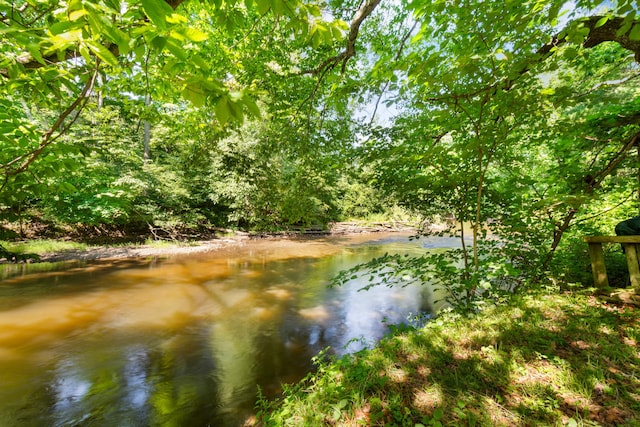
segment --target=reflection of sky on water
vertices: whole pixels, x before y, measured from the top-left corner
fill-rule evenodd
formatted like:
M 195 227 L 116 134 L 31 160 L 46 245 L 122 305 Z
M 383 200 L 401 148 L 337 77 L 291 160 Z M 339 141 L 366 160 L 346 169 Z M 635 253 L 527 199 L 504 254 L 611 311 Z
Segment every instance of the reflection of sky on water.
M 422 244 L 422 247 L 426 249 L 445 248 L 457 248 L 461 247 L 461 242 L 460 237 L 440 237 L 431 236 L 427 237 L 423 237 L 419 240 Z M 472 239 L 470 236 L 465 238 L 465 242 L 468 244 L 472 244 Z
M 71 408 L 87 394 L 91 386 L 91 382 L 84 380 L 74 368 L 73 362 L 69 360 L 64 360 L 62 364 L 59 366 L 54 375 L 58 379 L 54 385 L 55 401 L 54 412 L 65 412 Z
M 343 302 L 340 306 L 341 314 L 345 327 L 344 333 L 339 339 L 338 345 L 334 345 L 339 354 L 357 351 L 378 341 L 387 332 L 382 323 L 396 324 L 405 322 L 408 314 L 418 312 L 422 304 L 422 298 L 420 294 L 420 288 L 416 286 L 410 286 L 403 288 L 389 288 L 385 286 L 376 286 L 366 291 L 358 290 L 367 283 L 355 280 L 346 284 L 342 290 L 343 295 L 341 299 Z
M 400 247 L 406 249 L 408 247 L 415 247 L 431 249 L 436 248 L 457 248 L 461 247 L 461 241 L 460 237 L 452 236 L 413 236 L 394 235 L 374 240 L 376 245 L 387 245 L 400 244 Z M 353 246 L 370 246 L 373 242 L 364 242 Z M 470 234 L 465 237 L 465 243 L 472 243 L 472 238 Z
M 340 271 L 388 251 L 422 251 L 424 240 L 409 242 L 405 236 L 394 235 L 369 245 L 347 245 L 321 240 L 294 247 L 303 249 L 304 257 L 284 257 L 277 250 L 268 253 L 252 250 L 230 259 L 183 258 L 97 272 L 53 276 L 52 282 L 24 280 L 25 293 L 16 288 L 0 289 L 0 322 L 0 424 L 4 427 L 27 425 L 182 425 L 237 425 L 252 414 L 258 385 L 268 397 L 279 393 L 281 384 L 300 380 L 312 367 L 311 358 L 328 345 L 339 355 L 359 350 L 376 342 L 388 331 L 388 325 L 407 321 L 407 316 L 432 305 L 428 288 L 409 286 L 405 288 L 378 286 L 366 291 L 357 291 L 368 283 L 368 275 L 337 288 L 327 289 L 328 279 Z M 323 255 L 311 256 L 317 247 Z M 327 250 L 327 245 L 338 245 L 338 249 Z M 10 301 L 13 293 L 20 304 Z M 50 295 L 40 289 L 48 285 Z M 451 243 L 445 239 L 440 247 Z
M 136 410 L 143 409 L 151 394 L 151 388 L 146 368 L 149 364 L 149 359 L 147 353 L 144 348 L 138 347 L 128 348 L 124 355 L 125 363 L 124 372 L 126 396 L 124 400 L 130 408 Z

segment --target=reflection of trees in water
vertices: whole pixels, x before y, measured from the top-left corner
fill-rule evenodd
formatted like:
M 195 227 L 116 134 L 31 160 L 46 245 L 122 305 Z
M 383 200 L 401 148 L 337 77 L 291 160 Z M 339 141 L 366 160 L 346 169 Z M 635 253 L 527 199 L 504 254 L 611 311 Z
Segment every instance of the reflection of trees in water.
M 43 425 L 59 426 L 78 425 L 160 425 L 167 426 L 204 425 L 216 418 L 216 380 L 211 374 L 216 368 L 209 351 L 202 351 L 201 338 L 198 334 L 187 333 L 175 336 L 161 343 L 157 340 L 152 343 L 143 337 L 138 340 L 152 345 L 146 346 L 135 343 L 135 337 L 119 338 L 111 336 L 104 338 L 113 345 L 99 345 L 95 342 L 70 348 L 60 348 L 65 356 L 58 355 L 38 378 L 38 384 L 31 395 L 25 396 L 28 401 L 21 404 L 19 395 L 13 404 L 5 399 L 1 413 L 7 415 L 13 407 L 20 416 L 0 420 L 2 426 Z
M 242 403 L 246 402 L 248 395 L 250 399 L 257 391 L 255 384 L 256 372 L 260 368 L 257 363 L 255 340 L 260 332 L 258 322 L 240 322 L 235 319 L 228 321 L 220 321 L 213 324 L 210 333 L 211 352 L 216 361 L 217 368 L 215 374 L 218 385 L 218 404 L 225 412 L 232 413 L 237 412 Z
M 148 400 L 148 407 L 152 409 L 150 425 L 176 426 L 193 425 L 206 425 L 213 417 L 217 410 L 216 405 L 218 390 L 215 379 L 212 374 L 217 368 L 215 361 L 201 344 L 206 332 L 200 328 L 174 336 L 153 353 L 148 371 L 152 390 Z

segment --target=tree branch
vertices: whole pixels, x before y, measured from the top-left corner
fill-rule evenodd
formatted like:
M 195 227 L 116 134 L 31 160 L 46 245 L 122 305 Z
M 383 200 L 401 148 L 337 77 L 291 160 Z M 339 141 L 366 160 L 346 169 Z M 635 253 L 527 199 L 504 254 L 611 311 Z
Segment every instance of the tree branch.
M 403 38 L 402 38 L 400 46 L 394 57 L 394 61 L 397 61 L 400 57 L 405 46 L 407 41 L 417 26 L 419 21 L 415 21 L 411 28 L 407 31 Z M 369 124 L 372 125 L 376 116 L 378 108 L 383 96 L 387 89 L 391 81 L 387 80 L 384 85 L 379 95 L 375 104 Z
M 583 20 L 584 24 L 590 31 L 588 36 L 583 45 L 586 48 L 594 47 L 604 42 L 610 41 L 617 42 L 622 47 L 633 52 L 637 62 L 640 62 L 640 40 L 631 40 L 630 35 L 633 25 L 630 25 L 627 31 L 621 34 L 617 34 L 624 25 L 624 18 L 618 17 L 610 17 L 603 25 L 596 27 L 599 21 L 605 17 L 599 16 L 593 16 Z M 636 25 L 640 22 L 634 19 L 633 24 Z
M 342 63 L 342 72 L 344 73 L 346 65 L 349 59 L 355 56 L 356 50 L 355 46 L 360 27 L 364 21 L 374 10 L 382 0 L 366 0 L 361 5 L 356 12 L 350 26 L 346 48 L 341 52 L 334 56 L 327 59 L 314 69 L 301 71 L 299 74 L 323 75 L 340 63 Z
M 603 182 L 606 177 L 610 175 L 627 156 L 632 147 L 636 145 L 640 138 L 640 131 L 638 131 L 631 136 L 612 158 L 607 165 L 588 182 L 587 192 L 591 193 Z
M 609 80 L 601 82 L 595 85 L 590 89 L 586 92 L 576 96 L 578 97 L 582 97 L 590 94 L 598 90 L 604 86 L 611 86 L 620 85 L 637 78 L 640 77 L 640 73 L 635 73 L 637 74 L 630 75 L 621 79 L 615 80 Z
M 559 33 L 553 37 L 551 41 L 540 47 L 537 51 L 538 56 L 523 68 L 514 79 L 507 80 L 503 86 L 506 90 L 510 89 L 515 81 L 530 70 L 532 66 L 545 60 L 554 53 L 555 49 L 568 42 L 567 38 L 570 30 L 574 27 L 584 26 L 590 30 L 582 45 L 585 48 L 591 48 L 608 41 L 615 42 L 624 48 L 633 52 L 635 60 L 640 63 L 640 40 L 631 40 L 630 33 L 634 25 L 640 25 L 640 19 L 634 20 L 625 33 L 618 33 L 624 24 L 624 18 L 620 17 L 606 16 L 597 15 L 585 18 L 581 18 L 571 22 Z M 606 17 L 607 21 L 598 26 Z
M 99 72 L 99 62 L 97 62 L 93 73 L 74 102 L 64 110 L 50 128 L 43 135 L 40 143 L 37 148 L 14 159 L 7 163 L 0 165 L 0 169 L 5 169 L 4 173 L 5 177 L 18 175 L 26 170 L 44 150 L 48 146 L 57 140 L 76 120 L 87 101 L 89 95 L 93 88 Z M 63 126 L 65 119 L 76 110 L 77 112 L 76 116 L 69 125 Z M 21 163 L 16 169 L 10 170 L 11 166 L 18 164 Z M 57 130 L 58 134 L 53 136 Z

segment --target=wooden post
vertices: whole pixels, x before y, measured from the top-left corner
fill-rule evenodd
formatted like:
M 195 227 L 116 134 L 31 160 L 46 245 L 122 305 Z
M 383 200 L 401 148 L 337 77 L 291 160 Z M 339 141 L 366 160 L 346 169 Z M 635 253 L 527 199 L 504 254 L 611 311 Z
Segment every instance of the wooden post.
M 596 287 L 601 288 L 605 288 L 609 287 L 608 279 L 606 269 L 604 258 L 604 255 L 602 247 L 602 243 L 596 242 L 589 242 L 588 244 L 593 276 Z
M 633 243 L 629 244 L 625 244 L 625 251 L 630 279 L 631 285 L 634 289 L 640 288 L 640 267 L 638 263 L 638 245 Z
M 594 281 L 595 285 L 600 288 L 609 286 L 604 259 L 602 244 L 607 243 L 618 243 L 625 245 L 625 252 L 631 284 L 633 288 L 640 291 L 640 264 L 638 258 L 640 251 L 640 236 L 585 236 L 584 241 L 588 243 Z

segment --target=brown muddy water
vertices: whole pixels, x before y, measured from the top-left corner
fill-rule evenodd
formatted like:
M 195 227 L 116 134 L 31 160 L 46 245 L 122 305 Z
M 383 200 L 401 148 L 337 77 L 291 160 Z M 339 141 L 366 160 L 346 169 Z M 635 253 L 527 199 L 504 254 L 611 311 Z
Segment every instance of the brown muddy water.
M 427 287 L 379 288 L 358 292 L 369 280 L 355 280 L 339 288 L 328 288 L 329 279 L 341 270 L 386 253 L 423 253 L 428 248 L 453 246 L 456 242 L 442 237 L 410 241 L 407 234 L 392 233 L 312 239 L 251 241 L 212 253 L 176 257 L 90 262 L 56 271 L 26 274 L 0 281 L 0 426 L 236 426 L 252 422 L 258 387 L 267 398 L 277 397 L 282 384 L 298 381 L 313 368 L 312 357 L 327 346 L 338 355 L 368 347 L 388 332 L 388 325 L 404 322 L 413 314 L 434 312 L 433 291 Z

